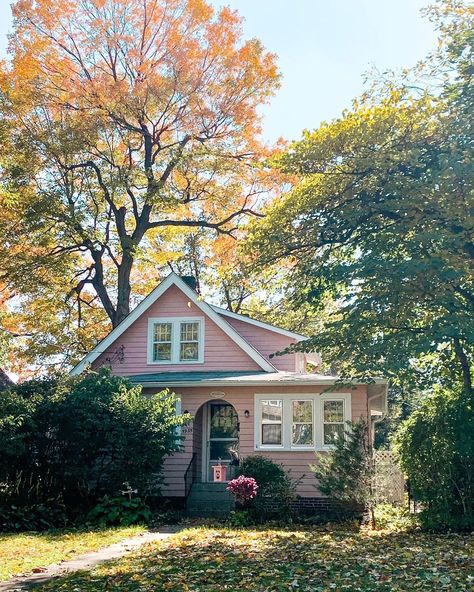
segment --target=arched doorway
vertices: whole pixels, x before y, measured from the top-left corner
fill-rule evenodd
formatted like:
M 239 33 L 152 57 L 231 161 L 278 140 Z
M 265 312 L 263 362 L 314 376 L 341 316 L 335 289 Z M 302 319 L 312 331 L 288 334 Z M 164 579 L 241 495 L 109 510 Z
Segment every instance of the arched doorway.
M 196 415 L 193 443 L 194 452 L 198 452 L 201 481 L 206 482 L 213 481 L 213 474 L 212 467 L 220 463 L 227 466 L 227 479 L 232 479 L 235 473 L 236 460 L 239 454 L 239 432 L 240 428 L 238 414 L 233 406 L 223 399 L 209 401 L 202 406 Z

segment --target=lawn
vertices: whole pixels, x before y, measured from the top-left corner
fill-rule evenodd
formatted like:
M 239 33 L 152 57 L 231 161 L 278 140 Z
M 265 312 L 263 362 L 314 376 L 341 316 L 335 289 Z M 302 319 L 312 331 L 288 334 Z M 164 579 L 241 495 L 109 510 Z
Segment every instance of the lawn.
M 220 528 L 199 527 L 186 530 L 166 541 L 150 544 L 121 560 L 104 564 L 90 573 L 81 572 L 55 581 L 38 589 L 44 592 L 69 592 L 74 589 L 83 592 L 101 592 L 106 589 L 115 592 L 204 591 L 208 592 L 235 591 L 269 592 L 274 591 L 392 591 L 396 590 L 417 591 L 446 590 L 460 592 L 474 590 L 474 537 L 467 535 L 432 535 L 415 532 L 388 532 L 352 531 L 348 529 L 315 529 L 236 530 Z
M 14 575 L 26 573 L 35 568 L 45 567 L 52 563 L 71 558 L 82 553 L 93 551 L 131 536 L 138 534 L 145 529 L 141 527 L 135 526 L 124 528 L 107 528 L 91 530 L 59 530 L 40 533 L 0 534 L 0 580 L 4 580 Z

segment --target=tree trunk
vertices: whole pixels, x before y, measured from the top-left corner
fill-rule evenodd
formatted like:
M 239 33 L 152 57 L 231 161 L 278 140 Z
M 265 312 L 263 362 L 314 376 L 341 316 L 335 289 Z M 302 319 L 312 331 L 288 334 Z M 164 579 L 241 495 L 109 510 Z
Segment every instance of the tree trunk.
M 117 293 L 117 305 L 112 319 L 112 324 L 113 328 L 119 325 L 126 317 L 130 312 L 130 302 L 131 290 L 130 277 L 134 259 L 129 249 L 123 251 L 123 256 L 118 270 Z

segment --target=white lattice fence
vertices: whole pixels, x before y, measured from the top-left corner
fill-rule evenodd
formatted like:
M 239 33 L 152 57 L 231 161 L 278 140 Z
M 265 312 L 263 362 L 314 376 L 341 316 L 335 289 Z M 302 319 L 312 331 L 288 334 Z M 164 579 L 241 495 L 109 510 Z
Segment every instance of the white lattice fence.
M 404 503 L 405 483 L 404 477 L 398 464 L 394 453 L 387 450 L 378 450 L 374 452 L 374 467 L 375 465 L 374 486 L 375 497 L 377 503 L 390 503 L 396 505 L 401 505 Z

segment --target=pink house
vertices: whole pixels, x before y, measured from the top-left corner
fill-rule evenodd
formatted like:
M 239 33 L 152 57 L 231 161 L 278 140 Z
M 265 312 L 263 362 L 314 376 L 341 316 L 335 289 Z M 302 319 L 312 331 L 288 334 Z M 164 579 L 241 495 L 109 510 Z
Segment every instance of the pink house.
M 114 374 L 128 377 L 133 383 L 142 385 L 144 393 L 158 392 L 167 387 L 178 395 L 180 410 L 190 412 L 194 418 L 192 424 L 183 428 L 183 450 L 168 458 L 165 466 L 163 496 L 186 499 L 206 511 L 206 505 L 215 503 L 215 491 L 226 497 L 221 483 L 214 483 L 214 466 L 220 464 L 227 468 L 227 477 L 232 476 L 236 458 L 254 454 L 264 455 L 282 465 L 299 483 L 297 491 L 301 504 L 313 507 L 323 502 L 308 465 L 314 463 L 317 456 L 330 450 L 334 436 L 343 432 L 345 422 L 363 417 L 372 429 L 374 421 L 385 412 L 387 389 L 385 381 L 341 387 L 337 385 L 337 377 L 306 372 L 308 358 L 316 366 L 320 360 L 317 354 L 292 353 L 283 355 L 272 355 L 307 337 L 220 308 L 204 302 L 192 287 L 191 278 L 182 278 L 172 273 L 131 312 L 129 316 L 102 341 L 71 371 L 76 375 L 90 365 L 94 369 L 107 365 Z

